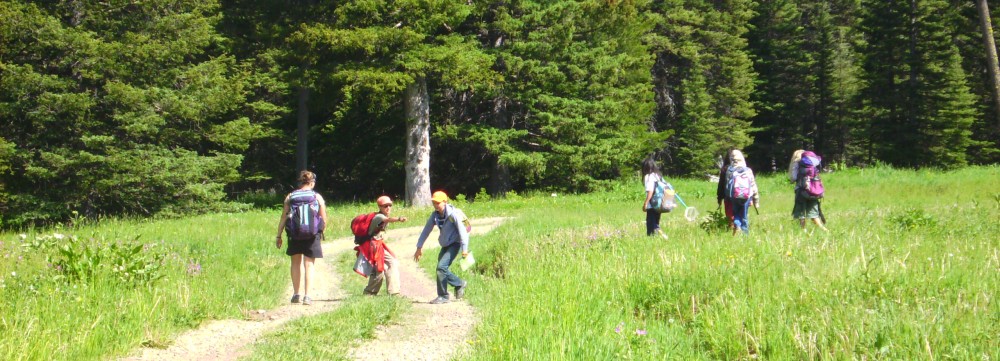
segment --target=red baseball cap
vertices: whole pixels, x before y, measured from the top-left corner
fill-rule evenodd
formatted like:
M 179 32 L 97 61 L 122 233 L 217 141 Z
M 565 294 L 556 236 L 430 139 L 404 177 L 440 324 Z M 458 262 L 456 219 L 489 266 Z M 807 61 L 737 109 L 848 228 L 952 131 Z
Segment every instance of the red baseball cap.
M 381 207 L 387 205 L 392 205 L 393 203 L 390 197 L 388 196 L 382 196 L 378 198 L 376 202 L 379 207 Z

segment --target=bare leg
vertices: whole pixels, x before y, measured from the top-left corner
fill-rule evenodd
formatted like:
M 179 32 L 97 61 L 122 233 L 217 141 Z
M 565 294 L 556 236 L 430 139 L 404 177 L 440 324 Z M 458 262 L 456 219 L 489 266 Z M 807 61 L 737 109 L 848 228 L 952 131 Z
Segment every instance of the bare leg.
M 828 230 L 824 225 L 821 219 L 817 218 L 814 218 L 812 219 L 815 224 L 824 231 L 828 231 Z
M 301 273 L 302 261 L 304 256 L 301 254 L 296 254 L 291 256 L 291 265 L 290 270 L 293 287 L 293 294 L 298 295 L 300 288 L 300 283 L 302 272 Z
M 304 276 L 303 293 L 303 297 L 308 296 L 309 288 L 309 283 L 311 274 L 315 259 L 311 257 L 304 257 Z
M 800 226 L 804 231 L 806 223 L 805 219 L 799 219 Z

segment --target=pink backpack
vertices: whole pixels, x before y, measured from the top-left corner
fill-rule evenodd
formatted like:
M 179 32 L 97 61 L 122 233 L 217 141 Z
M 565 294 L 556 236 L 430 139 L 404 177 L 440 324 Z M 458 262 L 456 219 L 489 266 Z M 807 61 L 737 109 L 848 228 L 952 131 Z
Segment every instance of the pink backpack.
M 799 164 L 800 172 L 799 181 L 800 195 L 806 199 L 815 200 L 823 198 L 824 194 L 824 187 L 822 181 L 818 175 L 818 167 L 821 162 L 821 158 L 810 150 L 802 153 L 802 159 Z

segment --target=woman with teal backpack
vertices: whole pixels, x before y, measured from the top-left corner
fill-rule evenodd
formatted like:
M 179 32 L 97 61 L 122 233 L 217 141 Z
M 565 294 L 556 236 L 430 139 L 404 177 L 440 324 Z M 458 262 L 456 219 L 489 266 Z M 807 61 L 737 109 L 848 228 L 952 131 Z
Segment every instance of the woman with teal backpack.
M 653 158 L 649 157 L 644 160 L 642 164 L 643 182 L 646 195 L 642 209 L 646 214 L 646 231 L 648 236 L 658 233 L 664 238 L 668 238 L 660 227 L 661 214 L 659 210 L 655 209 L 650 205 L 656 188 L 657 182 L 665 182 Z

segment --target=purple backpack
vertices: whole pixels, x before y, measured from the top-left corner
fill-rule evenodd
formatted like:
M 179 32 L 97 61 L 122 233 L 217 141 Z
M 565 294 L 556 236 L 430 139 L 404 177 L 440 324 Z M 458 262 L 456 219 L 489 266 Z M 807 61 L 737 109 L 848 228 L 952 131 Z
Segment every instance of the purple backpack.
M 726 194 L 730 200 L 746 200 L 752 197 L 752 181 L 749 168 L 740 166 L 731 166 L 728 171 L 729 173 Z
M 289 217 L 286 222 L 286 231 L 289 239 L 298 240 L 313 240 L 325 227 L 325 222 L 319 213 L 319 204 L 316 192 L 309 190 L 298 190 L 291 193 L 289 197 Z
M 800 193 L 802 197 L 812 200 L 817 200 L 823 198 L 824 194 L 824 187 L 822 181 L 818 175 L 818 168 L 821 163 L 821 157 L 810 151 L 802 152 L 802 158 L 799 165 L 800 170 L 799 183 Z

